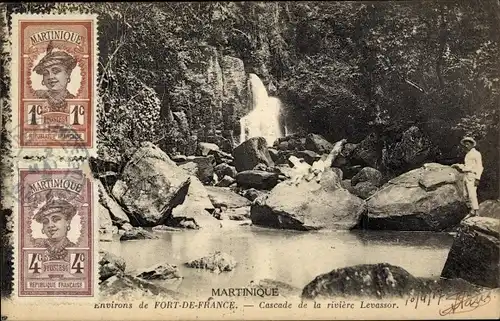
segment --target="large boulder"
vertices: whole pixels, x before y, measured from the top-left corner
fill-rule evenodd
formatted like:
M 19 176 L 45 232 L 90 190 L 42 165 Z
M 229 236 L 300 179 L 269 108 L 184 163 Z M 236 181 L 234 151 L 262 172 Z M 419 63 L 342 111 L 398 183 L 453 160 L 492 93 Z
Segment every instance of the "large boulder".
M 192 268 L 205 269 L 212 270 L 210 271 L 221 273 L 219 272 L 231 271 L 234 269 L 237 263 L 233 257 L 228 254 L 218 251 L 217 251 L 211 255 L 185 263 L 185 266 Z
M 191 156 L 187 157 L 186 161 L 178 163 L 179 167 L 190 166 L 187 164 L 197 164 L 196 169 L 197 167 L 196 174 L 197 178 L 205 184 L 208 184 L 212 182 L 213 178 L 215 163 L 215 159 L 213 155 L 206 156 Z M 188 174 L 192 175 L 192 171 Z
M 228 176 L 234 178 L 236 177 L 237 173 L 236 168 L 225 163 L 222 163 L 215 166 L 214 171 L 216 175 L 217 175 L 219 179 L 223 178 L 224 176 Z
M 302 137 L 298 135 L 287 135 L 289 136 L 279 138 L 274 142 L 273 146 L 277 149 L 281 151 L 290 150 L 290 151 L 299 150 L 303 150 L 307 148 L 305 146 L 306 142 L 306 138 Z
M 233 150 L 235 168 L 239 172 L 252 169 L 260 163 L 264 164 L 267 166 L 274 166 L 274 163 L 268 151 L 267 143 L 265 138 L 261 137 L 255 137 L 249 139 L 238 146 Z
M 438 280 L 414 277 L 403 268 L 386 263 L 380 263 L 378 264 L 364 264 L 336 269 L 328 273 L 322 274 L 318 276 L 303 288 L 302 299 L 311 300 L 318 300 L 336 298 L 350 298 L 393 299 L 419 295 L 426 296 L 430 293 L 434 293 L 440 295 L 455 295 L 460 292 L 472 295 L 488 290 L 462 280 Z M 393 308 L 398 306 L 394 304 L 388 308 Z
M 183 296 L 175 292 L 154 284 L 148 281 L 126 274 L 121 275 L 115 275 L 107 279 L 100 284 L 100 295 L 107 300 L 115 300 L 125 302 L 134 300 L 147 299 L 151 300 L 158 299 L 170 300 L 183 298 L 181 297 Z
M 278 174 L 276 173 L 260 170 L 244 170 L 246 171 L 239 172 L 236 177 L 236 181 L 239 186 L 245 188 L 254 188 L 264 190 L 268 190 L 273 188 L 278 182 Z
M 205 187 L 196 177 L 191 177 L 191 182 L 186 196 L 184 202 L 173 209 L 171 218 L 166 222 L 168 226 L 173 223 L 176 227 L 181 220 L 187 220 L 195 222 L 198 227 L 216 227 L 216 221 L 211 214 L 215 209 L 210 199 L 207 191 Z
M 301 151 L 297 151 L 291 154 L 298 158 L 302 158 L 304 161 L 310 165 L 319 160 L 322 157 L 317 152 L 309 150 L 305 150 Z
M 206 191 L 207 189 L 208 196 L 212 203 L 215 208 L 219 208 L 223 207 L 228 208 L 238 208 L 248 206 L 252 203 L 249 200 L 242 196 L 234 192 L 229 188 L 222 187 L 206 186 Z
M 367 167 L 363 167 L 353 178 L 352 176 L 351 182 L 352 186 L 354 186 L 362 182 L 368 182 L 372 185 L 376 187 L 380 187 L 382 184 L 382 173 L 376 169 L 375 168 Z
M 113 226 L 111 218 L 108 209 L 103 206 L 102 204 L 98 203 L 99 229 L 99 233 L 102 234 L 112 234 L 113 232 Z
M 364 210 L 364 201 L 340 187 L 340 178 L 330 169 L 326 169 L 319 184 L 314 179 L 309 182 L 302 180 L 297 184 L 291 181 L 285 181 L 279 184 L 265 197 L 259 198 L 252 204 L 251 213 L 252 224 L 276 228 L 301 230 L 322 229 L 352 229 L 358 222 L 360 217 Z
M 199 142 L 197 147 L 196 154 L 198 156 L 208 156 L 211 151 L 218 151 L 221 149 L 216 144 L 204 142 Z
M 137 277 L 142 279 L 149 280 L 159 280 L 176 279 L 183 278 L 180 274 L 179 268 L 175 265 L 170 264 L 166 263 L 157 264 L 137 272 Z
M 500 219 L 500 200 L 486 200 L 479 205 L 479 209 L 478 214 L 481 217 L 489 217 L 493 218 Z
M 375 194 L 378 189 L 378 187 L 373 185 L 371 182 L 361 182 L 353 186 L 346 186 L 349 188 L 345 188 L 348 190 L 353 194 L 363 199 L 367 199 L 373 195 Z
M 311 133 L 306 136 L 305 147 L 308 150 L 313 151 L 320 154 L 328 154 L 333 148 L 333 144 L 329 142 L 324 138 L 320 135 Z
M 120 275 L 124 273 L 126 267 L 126 263 L 124 259 L 109 252 L 100 249 L 99 254 L 99 278 L 101 282 L 115 275 Z
M 132 224 L 142 226 L 154 226 L 162 224 L 169 216 L 172 208 L 182 202 L 189 185 L 189 176 L 172 161 L 166 154 L 153 144 L 149 143 L 144 143 L 133 155 L 131 159 L 126 165 L 119 180 L 117 181 L 112 190 L 112 194 L 127 211 L 131 220 Z
M 132 228 L 124 231 L 120 238 L 121 241 L 134 240 L 155 239 L 159 238 L 158 237 L 152 233 L 146 230 L 141 227 L 134 227 Z
M 430 163 L 394 178 L 380 188 L 367 202 L 367 212 L 362 225 L 367 228 L 372 229 L 406 230 L 423 231 L 440 231 L 458 224 L 466 215 L 468 211 L 463 193 L 460 187 L 460 176 L 458 172 L 449 166 L 434 163 Z
M 461 222 L 459 232 L 454 241 L 449 253 L 444 267 L 441 276 L 445 278 L 460 278 L 475 284 L 492 288 L 500 287 L 499 260 L 500 242 L 499 238 L 500 226 L 500 220 L 488 217 L 471 217 Z
M 107 193 L 107 189 L 104 186 L 100 181 L 96 181 L 98 188 L 99 197 L 99 201 L 103 206 L 109 210 L 109 214 L 113 223 L 120 226 L 126 223 L 130 223 L 130 219 L 117 202 Z

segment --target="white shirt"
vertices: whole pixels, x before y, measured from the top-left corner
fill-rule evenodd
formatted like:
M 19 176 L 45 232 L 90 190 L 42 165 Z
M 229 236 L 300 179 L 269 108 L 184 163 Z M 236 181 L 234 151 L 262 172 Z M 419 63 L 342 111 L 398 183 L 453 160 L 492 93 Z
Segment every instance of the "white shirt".
M 473 174 L 474 178 L 479 180 L 481 177 L 483 171 L 482 158 L 481 153 L 474 148 L 473 148 L 466 154 L 465 158 L 464 163 L 460 168 L 465 172 L 469 172 Z

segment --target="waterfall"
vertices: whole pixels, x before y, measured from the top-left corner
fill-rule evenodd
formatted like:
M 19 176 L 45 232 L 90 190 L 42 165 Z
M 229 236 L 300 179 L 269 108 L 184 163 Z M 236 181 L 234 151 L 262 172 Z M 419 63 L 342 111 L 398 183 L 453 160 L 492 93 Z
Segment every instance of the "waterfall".
M 250 138 L 260 136 L 265 138 L 269 146 L 272 146 L 274 142 L 277 138 L 283 137 L 283 132 L 280 123 L 280 117 L 282 108 L 282 104 L 279 98 L 275 97 L 269 97 L 266 88 L 258 76 L 254 74 L 249 74 L 249 84 L 251 95 L 251 111 L 245 116 L 240 119 L 240 143 L 241 143 Z

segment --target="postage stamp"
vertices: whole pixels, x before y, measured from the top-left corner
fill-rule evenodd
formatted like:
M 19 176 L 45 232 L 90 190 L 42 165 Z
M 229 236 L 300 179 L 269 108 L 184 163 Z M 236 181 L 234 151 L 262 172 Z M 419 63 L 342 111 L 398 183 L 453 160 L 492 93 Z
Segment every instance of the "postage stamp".
M 94 292 L 93 281 L 94 276 L 93 267 L 94 263 L 93 254 L 95 250 L 93 245 L 94 231 L 94 215 L 93 206 L 94 202 L 92 182 L 81 168 L 61 168 L 51 169 L 18 167 L 19 195 L 17 208 L 18 244 L 18 296 L 92 296 Z
M 13 15 L 12 34 L 12 49 L 13 55 L 12 76 L 13 91 L 12 95 L 14 128 L 18 128 L 18 148 L 30 150 L 36 148 L 64 148 L 81 147 L 91 149 L 95 147 L 96 73 L 97 60 L 96 37 L 96 20 L 94 16 L 40 15 Z

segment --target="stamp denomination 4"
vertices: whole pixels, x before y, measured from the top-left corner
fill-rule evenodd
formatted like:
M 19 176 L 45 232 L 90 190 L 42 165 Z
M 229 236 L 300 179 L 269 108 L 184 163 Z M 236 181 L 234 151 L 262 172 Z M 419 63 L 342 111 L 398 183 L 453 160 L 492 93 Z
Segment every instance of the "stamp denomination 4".
M 19 207 L 19 259 L 19 296 L 93 296 L 93 291 L 93 197 L 91 180 L 79 169 L 48 169 L 42 170 L 19 169 L 20 192 Z

